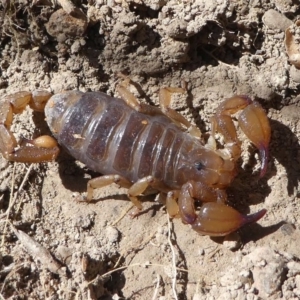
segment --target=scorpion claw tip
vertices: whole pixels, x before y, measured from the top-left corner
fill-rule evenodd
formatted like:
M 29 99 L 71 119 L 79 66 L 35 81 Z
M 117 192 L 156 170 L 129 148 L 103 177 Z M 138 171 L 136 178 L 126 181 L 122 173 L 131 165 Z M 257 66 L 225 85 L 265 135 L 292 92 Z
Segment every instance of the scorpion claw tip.
M 266 209 L 263 209 L 253 214 L 249 215 L 247 215 L 243 216 L 243 225 L 257 222 L 259 220 L 265 215 L 267 211 Z

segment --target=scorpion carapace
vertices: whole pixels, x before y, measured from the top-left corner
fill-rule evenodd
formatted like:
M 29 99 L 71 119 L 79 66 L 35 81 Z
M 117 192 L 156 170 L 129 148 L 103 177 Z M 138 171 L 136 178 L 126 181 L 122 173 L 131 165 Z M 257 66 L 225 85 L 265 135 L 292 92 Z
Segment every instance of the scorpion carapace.
M 10 130 L 13 114 L 22 112 L 27 105 L 38 111 L 45 109 L 47 123 L 59 144 L 65 148 L 77 159 L 83 162 L 91 169 L 105 175 L 89 180 L 87 188 L 87 201 L 93 198 L 93 190 L 115 182 L 128 189 L 128 197 L 140 211 L 143 207 L 137 197 L 150 188 L 166 194 L 166 205 L 168 213 L 172 216 L 179 215 L 184 223 L 189 224 L 199 233 L 215 236 L 225 235 L 238 229 L 243 225 L 257 221 L 265 214 L 266 210 L 262 210 L 252 215 L 243 215 L 225 204 L 227 199 L 225 189 L 232 181 L 236 174 L 236 162 L 241 153 L 241 147 L 231 115 L 240 110 L 239 125 L 254 145 L 259 149 L 262 164 L 261 177 L 266 173 L 270 135 L 270 128 L 268 119 L 264 111 L 258 103 L 251 101 L 247 96 L 235 96 L 222 102 L 212 119 L 212 133 L 206 146 L 200 141 L 201 132 L 176 111 L 170 108 L 171 94 L 185 92 L 180 88 L 163 88 L 160 92 L 161 109 L 141 103 L 128 91 L 125 83 L 117 88 L 122 99 L 114 98 L 100 92 L 88 92 L 70 91 L 51 96 L 48 92 L 39 91 L 34 93 L 22 92 L 7 97 L 0 105 L 0 151 L 7 160 L 26 162 L 50 161 L 57 157 L 59 150 L 56 140 L 48 136 L 43 136 L 33 140 L 27 140 L 19 146 Z M 217 131 L 224 136 L 225 145 L 223 149 L 217 149 L 214 137 Z M 195 199 L 203 203 L 197 215 L 194 204 Z

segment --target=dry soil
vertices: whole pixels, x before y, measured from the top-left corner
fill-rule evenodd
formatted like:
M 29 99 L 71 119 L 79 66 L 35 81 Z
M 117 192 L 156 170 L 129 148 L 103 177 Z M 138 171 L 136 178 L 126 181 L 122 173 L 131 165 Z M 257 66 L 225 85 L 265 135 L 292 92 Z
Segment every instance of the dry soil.
M 219 103 L 235 94 L 244 94 L 260 102 L 269 115 L 272 131 L 268 169 L 264 178 L 259 179 L 259 160 L 256 150 L 239 131 L 243 146 L 243 154 L 238 164 L 239 174 L 228 191 L 230 204 L 246 214 L 266 208 L 268 213 L 259 223 L 247 226 L 225 239 L 199 235 L 179 219 L 169 221 L 165 209 L 154 197 L 144 197 L 144 213 L 132 220 L 126 211 L 130 205 L 125 190 L 113 185 L 99 190 L 95 201 L 88 203 L 75 201 L 78 194 L 84 194 L 88 179 L 97 175 L 63 151 L 55 162 L 30 165 L 18 163 L 11 163 L 0 157 L 0 214 L 1 219 L 0 294 L 2 299 L 245 299 L 300 299 L 300 192 L 299 188 L 300 166 L 300 105 L 299 98 L 300 70 L 295 67 L 285 48 L 285 31 L 290 25 L 297 57 L 300 32 L 293 26 L 300 12 L 299 0 L 240 1 L 218 0 L 99 0 L 93 1 L 3 0 L 1 5 L 0 48 L 0 93 L 2 98 L 16 91 L 46 89 L 54 93 L 64 90 L 99 91 L 115 96 L 120 72 L 129 75 L 133 82 L 132 91 L 140 101 L 158 106 L 158 88 L 165 86 L 180 86 L 184 80 L 188 90 L 187 95 L 174 95 L 173 107 L 201 129 L 206 139 L 210 129 L 210 119 Z M 29 138 L 49 131 L 42 115 L 27 109 L 24 113 L 15 117 L 12 130 L 18 138 L 24 136 Z

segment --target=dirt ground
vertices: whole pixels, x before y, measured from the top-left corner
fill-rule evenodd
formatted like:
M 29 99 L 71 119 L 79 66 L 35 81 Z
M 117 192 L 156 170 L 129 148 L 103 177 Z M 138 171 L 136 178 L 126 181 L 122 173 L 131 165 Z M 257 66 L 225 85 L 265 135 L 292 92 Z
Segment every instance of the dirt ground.
M 15 91 L 45 89 L 54 93 L 64 90 L 102 91 L 112 96 L 117 96 L 115 89 L 120 79 L 117 74 L 121 72 L 130 76 L 134 84 L 132 91 L 140 101 L 158 106 L 158 88 L 165 86 L 180 86 L 183 80 L 187 83 L 188 94 L 174 96 L 173 106 L 201 129 L 206 139 L 210 129 L 210 119 L 219 103 L 235 94 L 245 94 L 260 102 L 270 117 L 272 134 L 267 174 L 259 180 L 260 164 L 257 151 L 239 131 L 243 146 L 243 154 L 238 166 L 239 174 L 228 192 L 231 205 L 244 213 L 255 212 L 265 207 L 268 214 L 256 224 L 252 224 L 225 238 L 212 238 L 198 234 L 178 219 L 169 220 L 164 207 L 155 197 L 149 196 L 143 198 L 144 213 L 132 220 L 127 212 L 131 205 L 127 200 L 126 191 L 114 185 L 101 189 L 92 203 L 76 202 L 76 196 L 85 192 L 88 179 L 97 176 L 63 151 L 56 162 L 35 164 L 10 163 L 0 156 L 0 226 L 1 238 L 0 273 L 0 299 L 203 299 L 300 299 L 300 192 L 299 188 L 300 168 L 300 106 L 299 97 L 300 71 L 297 67 L 299 30 L 294 24 L 300 12 L 300 0 L 245 1 L 211 0 L 97 0 L 93 1 L 5 0 L 1 4 L 0 50 L 0 93 L 2 97 Z M 27 109 L 23 114 L 16 116 L 12 130 L 18 138 L 47 134 L 48 130 L 42 115 Z M 289 26 L 292 37 L 292 54 L 287 52 L 285 46 L 285 31 Z

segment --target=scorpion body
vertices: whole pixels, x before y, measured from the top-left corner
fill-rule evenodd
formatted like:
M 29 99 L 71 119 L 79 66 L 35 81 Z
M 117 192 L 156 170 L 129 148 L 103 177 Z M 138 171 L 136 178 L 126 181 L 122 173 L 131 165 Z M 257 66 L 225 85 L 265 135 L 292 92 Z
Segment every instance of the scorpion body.
M 207 145 L 203 145 L 199 138 L 199 131 L 177 112 L 170 108 L 171 93 L 185 91 L 179 88 L 165 88 L 160 90 L 160 102 L 162 109 L 139 103 L 131 93 L 121 84 L 118 89 L 122 99 L 114 98 L 100 92 L 83 93 L 78 91 L 69 91 L 54 95 L 43 91 L 33 93 L 21 92 L 6 97 L 5 101 L 0 102 L 0 151 L 5 158 L 12 161 L 29 162 L 51 161 L 57 157 L 59 150 L 56 140 L 49 136 L 44 136 L 18 144 L 10 130 L 13 114 L 22 112 L 27 105 L 38 111 L 45 111 L 47 123 L 60 145 L 67 149 L 70 154 L 85 164 L 89 168 L 105 175 L 88 180 L 86 200 L 92 200 L 93 190 L 115 182 L 128 189 L 128 196 L 139 211 L 143 207 L 137 197 L 150 189 L 166 194 L 166 205 L 168 213 L 172 216 L 179 215 L 184 223 L 189 224 L 199 233 L 215 236 L 225 235 L 238 229 L 243 225 L 257 221 L 266 213 L 264 209 L 251 215 L 243 215 L 225 203 L 227 199 L 225 189 L 236 175 L 236 162 L 241 153 L 241 147 L 231 115 L 240 110 L 239 124 L 244 132 L 254 145 L 259 149 L 262 163 L 261 176 L 265 175 L 268 158 L 268 147 L 270 139 L 270 128 L 268 118 L 259 104 L 244 96 L 235 96 L 222 102 L 212 118 L 212 132 Z M 218 150 L 214 138 L 216 131 L 224 137 L 224 149 Z M 194 203 L 197 199 L 203 203 L 197 215 Z M 192 133 L 188 135 L 184 127 Z
M 223 187 L 229 184 L 228 180 L 233 178 L 231 174 L 234 168 L 233 162 L 225 161 L 211 150 L 205 148 L 199 140 L 183 131 L 164 115 L 149 116 L 136 111 L 127 105 L 120 99 L 110 97 L 100 92 L 83 93 L 75 91 L 53 96 L 46 107 L 45 112 L 48 124 L 59 144 L 64 146 L 72 156 L 85 164 L 91 169 L 102 174 L 117 174 L 122 176 L 133 183 L 147 176 L 151 176 L 161 185 L 159 190 L 168 191 L 172 189 L 178 189 L 189 180 L 200 181 L 210 186 Z M 216 170 L 222 170 L 220 175 Z

